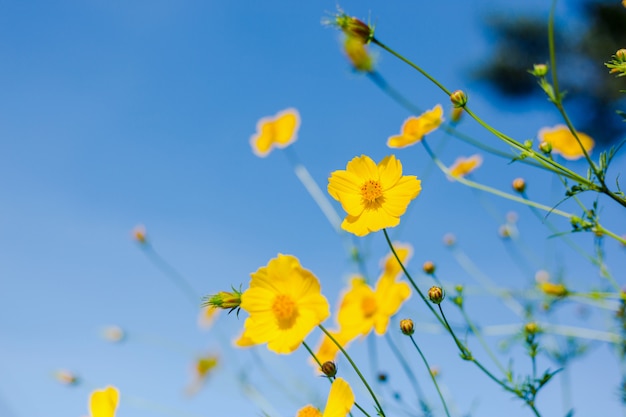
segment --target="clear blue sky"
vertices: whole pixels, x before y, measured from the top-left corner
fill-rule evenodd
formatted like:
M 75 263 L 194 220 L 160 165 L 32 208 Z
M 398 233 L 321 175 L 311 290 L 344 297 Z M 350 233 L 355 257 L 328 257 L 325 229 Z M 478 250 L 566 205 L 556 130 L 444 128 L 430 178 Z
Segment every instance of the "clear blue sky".
M 124 395 L 117 416 L 167 415 L 170 408 L 181 416 L 260 415 L 260 406 L 241 393 L 236 376 L 256 359 L 249 353 L 225 348 L 242 327 L 244 318 L 222 317 L 212 332 L 197 329 L 195 307 L 149 262 L 129 236 L 135 224 L 144 223 L 155 248 L 184 274 L 199 293 L 206 294 L 248 283 L 249 274 L 280 252 L 294 254 L 319 277 L 332 306 L 353 268 L 340 240 L 297 180 L 285 155 L 275 152 L 263 160 L 252 155 L 248 141 L 258 119 L 288 107 L 298 107 L 303 121 L 294 150 L 324 190 L 328 175 L 356 155 L 367 154 L 378 160 L 391 152 L 384 144 L 408 115 L 365 78 L 352 72 L 341 53 L 338 32 L 319 24 L 322 17 L 336 10 L 336 2 L 225 2 L 153 0 L 133 1 L 0 1 L 0 369 L 0 416 L 86 416 L 89 390 L 113 383 Z M 498 285 L 529 289 L 533 276 L 518 266 L 496 234 L 506 211 L 519 211 L 523 253 L 531 253 L 532 269 L 546 269 L 580 289 L 605 288 L 596 271 L 555 239 L 528 210 L 452 183 L 433 168 L 421 147 L 396 151 L 407 173 L 422 177 L 423 191 L 393 237 L 412 243 L 416 251 L 410 268 L 418 274 L 422 261 L 433 259 L 445 281 L 476 285 L 440 241 L 445 232 L 455 232 L 460 246 Z M 340 4 L 348 13 L 375 21 L 379 38 L 417 61 L 452 89 L 467 89 L 474 110 L 516 138 L 532 138 L 541 127 L 560 122 L 543 100 L 512 104 L 497 99 L 471 80 L 469 72 L 488 55 L 490 40 L 481 20 L 493 10 L 530 11 L 547 18 L 548 6 L 543 0 L 518 4 L 496 1 L 399 2 L 345 1 Z M 460 414 L 526 416 L 531 413 L 459 359 L 449 338 L 424 332 L 417 335 L 432 363 L 442 368 L 442 382 L 456 403 Z M 617 415 L 618 366 L 612 347 L 599 343 L 569 372 L 570 396 L 578 415 Z M 296 402 L 265 381 L 257 369 L 249 374 L 280 416 L 288 416 L 311 400 L 305 393 L 324 396 L 328 385 L 303 364 L 304 351 L 287 358 L 258 351 L 282 382 L 298 389 Z M 526 176 L 531 195 L 551 206 L 561 199 L 545 174 L 489 157 L 474 178 L 507 191 L 512 178 Z M 448 100 L 436 88 L 391 57 L 376 49 L 380 72 L 423 109 Z M 224 363 L 195 398 L 183 396 L 193 356 L 208 351 L 219 351 Z M 484 326 L 517 323 L 517 318 L 493 297 L 477 295 L 470 310 Z M 564 415 L 560 379 L 538 398 L 543 415 Z M 126 344 L 109 346 L 98 337 L 100 327 L 117 323 L 130 333 Z M 386 250 L 381 233 L 365 238 L 371 273 Z M 601 220 L 620 233 L 626 232 L 624 213 L 607 201 Z M 614 272 L 626 270 L 625 251 L 611 240 L 606 242 L 607 259 Z M 71 369 L 85 380 L 76 388 L 61 387 L 50 375 L 58 368 Z M 452 139 L 440 156 L 448 163 L 475 150 Z M 582 326 L 607 329 L 611 315 L 593 308 Z M 431 320 L 415 298 L 402 313 L 426 324 Z M 465 122 L 462 129 L 491 144 L 498 143 L 474 123 Z M 394 361 L 386 366 L 398 387 L 405 382 Z M 559 6 L 559 20 L 575 19 L 569 3 Z M 571 324 L 574 308 L 566 307 L 556 321 Z M 529 370 L 519 349 L 513 351 L 519 371 Z M 437 406 L 436 394 L 422 373 L 422 385 Z M 585 249 L 591 249 L 590 235 L 573 236 Z M 365 343 L 354 347 L 355 355 L 364 361 Z M 626 158 L 622 155 L 614 163 L 625 173 Z M 367 405 L 367 396 L 357 387 L 357 397 Z M 542 358 L 539 369 L 557 366 Z M 435 133 L 429 139 L 435 146 L 443 137 Z M 584 171 L 583 163 L 572 163 L 573 170 Z M 567 224 L 551 217 L 563 231 Z

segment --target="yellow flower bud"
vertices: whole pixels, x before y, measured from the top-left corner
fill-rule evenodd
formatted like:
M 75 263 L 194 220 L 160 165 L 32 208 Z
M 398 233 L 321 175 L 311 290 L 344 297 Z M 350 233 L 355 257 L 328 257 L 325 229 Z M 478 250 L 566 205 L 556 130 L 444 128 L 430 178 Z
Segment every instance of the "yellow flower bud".
M 466 105 L 467 101 L 467 97 L 465 93 L 461 90 L 457 90 L 450 94 L 450 99 L 454 107 L 459 108 L 459 107 L 463 107 Z
M 427 274 L 431 275 L 435 272 L 436 268 L 434 263 L 431 261 L 425 261 L 423 265 L 423 271 Z
M 336 15 L 333 23 L 343 31 L 348 37 L 352 37 L 357 39 L 364 44 L 368 43 L 374 38 L 374 28 L 355 17 L 349 16 L 343 12 L 337 15 Z
M 525 180 L 522 178 L 515 178 L 512 183 L 512 187 L 515 191 L 519 193 L 523 193 L 525 191 L 526 185 Z
M 206 296 L 204 299 L 204 306 L 213 307 L 213 308 L 230 309 L 231 311 L 240 307 L 241 301 L 241 297 L 242 293 L 238 291 L 233 289 L 233 291 L 231 292 L 220 291 L 219 293 L 212 295 Z
M 344 51 L 355 70 L 365 72 L 373 72 L 373 60 L 367 48 L 367 45 L 357 38 L 352 36 L 347 36 L 344 45 Z
M 568 290 L 564 284 L 556 284 L 546 281 L 544 282 L 539 282 L 538 284 L 539 288 L 544 294 L 560 298 L 564 297 L 568 294 Z
M 622 48 L 623 49 L 619 49 L 615 54 L 616 59 L 620 61 L 621 62 L 626 62 L 626 49 Z
M 543 77 L 547 74 L 548 70 L 548 66 L 545 64 L 535 64 L 534 63 L 532 72 L 530 73 L 537 77 Z
M 329 377 L 333 377 L 337 374 L 337 369 L 336 364 L 332 361 L 327 361 L 322 364 L 321 369 L 321 370 L 323 374 Z
M 403 334 L 409 336 L 413 334 L 414 334 L 414 324 L 412 320 L 410 319 L 404 319 L 400 321 L 400 328 Z
M 434 286 L 430 288 L 428 292 L 428 296 L 431 302 L 435 304 L 440 304 L 443 300 L 445 296 L 444 292 L 442 288 L 437 286 Z
M 137 225 L 132 231 L 132 235 L 134 239 L 135 240 L 139 243 L 141 244 L 145 244 L 147 242 L 145 226 L 141 225 Z
M 539 147 L 540 151 L 546 154 L 550 154 L 552 151 L 552 144 L 549 142 L 541 142 L 539 145 Z
M 535 334 L 539 332 L 539 328 L 537 324 L 534 322 L 528 322 L 524 327 L 524 332 L 529 335 L 531 335 Z

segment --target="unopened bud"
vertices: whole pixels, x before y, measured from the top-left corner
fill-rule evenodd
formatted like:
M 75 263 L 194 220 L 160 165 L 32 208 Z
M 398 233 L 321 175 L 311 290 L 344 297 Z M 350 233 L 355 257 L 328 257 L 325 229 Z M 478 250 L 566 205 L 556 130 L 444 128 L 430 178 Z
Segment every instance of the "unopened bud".
M 564 284 L 555 284 L 547 281 L 538 283 L 539 288 L 544 294 L 549 295 L 560 298 L 564 297 L 568 294 L 568 290 Z
M 545 64 L 535 64 L 534 63 L 532 72 L 530 73 L 537 77 L 543 77 L 547 74 L 548 70 L 548 66 Z
M 450 94 L 450 99 L 454 107 L 458 108 L 463 107 L 466 105 L 467 101 L 467 95 L 461 90 L 457 90 Z
M 539 147 L 540 151 L 546 154 L 550 154 L 552 151 L 552 144 L 549 142 L 541 142 L 539 145 Z
M 444 234 L 443 241 L 446 246 L 454 246 L 456 242 L 456 237 L 455 235 L 451 233 Z
M 400 321 L 400 328 L 403 334 L 409 336 L 414 334 L 414 324 L 412 320 L 410 319 L 404 319 Z
M 322 373 L 328 377 L 333 377 L 337 374 L 337 369 L 336 364 L 332 361 L 327 361 L 322 364 L 321 369 Z
M 59 382 L 64 385 L 74 385 L 78 384 L 79 381 L 77 376 L 73 373 L 67 370 L 57 370 L 54 374 L 55 379 Z
M 227 309 L 233 310 L 238 309 L 241 303 L 241 297 L 242 293 L 238 291 L 233 289 L 233 292 L 228 292 L 222 291 L 214 295 L 210 295 L 205 297 L 204 306 L 216 308 Z
M 515 178 L 512 183 L 512 187 L 515 191 L 519 193 L 523 193 L 525 191 L 526 185 L 525 180 L 522 178 Z
M 529 335 L 533 335 L 537 333 L 539 330 L 537 323 L 533 322 L 528 322 L 524 327 L 524 332 Z
M 145 244 L 147 242 L 145 226 L 141 225 L 137 225 L 132 231 L 132 235 L 135 241 L 136 241 L 141 244 Z
M 435 304 L 440 304 L 443 300 L 445 296 L 443 291 L 442 288 L 437 286 L 434 286 L 430 288 L 428 292 L 428 296 L 431 302 Z
M 622 62 L 626 62 L 626 49 L 622 48 L 623 49 L 619 49 L 615 54 L 615 58 L 620 61 Z
M 338 27 L 349 37 L 358 38 L 363 44 L 368 43 L 374 38 L 374 28 L 357 18 L 348 15 L 344 13 L 336 15 L 333 23 Z
M 423 265 L 423 270 L 426 274 L 430 275 L 434 274 L 434 273 L 436 269 L 435 264 L 431 261 L 425 261 Z
M 118 343 L 123 341 L 126 336 L 124 330 L 120 327 L 115 325 L 111 325 L 102 329 L 102 337 L 107 341 L 113 343 Z

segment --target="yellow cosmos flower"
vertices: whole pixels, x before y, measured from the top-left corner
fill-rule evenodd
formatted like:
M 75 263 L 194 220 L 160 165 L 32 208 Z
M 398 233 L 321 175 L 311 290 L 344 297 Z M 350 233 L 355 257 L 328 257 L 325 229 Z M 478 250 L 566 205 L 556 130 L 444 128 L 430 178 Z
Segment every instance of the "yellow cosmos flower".
M 268 264 L 251 274 L 250 287 L 241 296 L 241 309 L 249 313 L 244 325 L 244 332 L 236 345 L 247 346 L 267 343 L 269 350 L 282 354 L 290 353 L 297 349 L 307 335 L 330 315 L 328 302 L 321 292 L 319 281 L 312 273 L 301 266 L 299 261 L 295 256 L 279 254 L 277 258 L 270 260 Z
M 406 119 L 402 127 L 400 135 L 388 137 L 387 146 L 391 148 L 403 148 L 414 144 L 422 140 L 422 139 L 426 134 L 430 133 L 439 127 L 443 121 L 443 107 L 439 104 L 432 109 L 423 113 L 418 117 L 413 116 Z
M 340 377 L 335 379 L 331 386 L 326 405 L 323 412 L 312 406 L 308 405 L 299 410 L 296 417 L 346 417 L 354 404 L 355 398 L 352 390 L 348 383 Z
M 557 125 L 552 128 L 545 127 L 538 132 L 538 136 L 541 142 L 545 142 L 550 144 L 552 148 L 552 152 L 560 155 L 569 160 L 575 160 L 585 156 L 580 145 L 567 126 L 563 125 Z M 587 152 L 588 153 L 592 150 L 595 144 L 593 139 L 584 133 L 576 132 L 581 143 Z
M 476 154 L 469 157 L 459 157 L 449 169 L 450 169 L 449 175 L 453 178 L 462 177 L 466 176 L 472 172 L 476 169 L 481 166 L 483 160 L 480 154 Z
M 385 157 L 378 165 L 368 156 L 363 155 L 354 158 L 347 164 L 346 169 L 333 172 L 329 178 L 328 191 L 332 197 L 339 201 L 348 215 L 343 221 L 341 226 L 345 230 L 358 236 L 364 236 L 373 231 L 395 226 L 399 224 L 400 218 L 405 212 L 411 200 L 415 198 L 421 191 L 421 182 L 414 176 L 402 176 L 402 165 L 393 155 Z
M 410 297 L 411 291 L 409 285 L 404 282 L 397 282 L 394 277 L 383 274 L 373 290 L 361 277 L 357 277 L 352 280 L 350 288 L 343 296 L 339 309 L 337 318 L 341 328 L 341 332 L 354 337 L 367 335 L 373 328 L 377 335 L 383 335 L 386 331 L 391 317 L 399 310 L 404 301 Z
M 193 375 L 191 383 L 187 386 L 186 393 L 189 395 L 193 395 L 197 393 L 214 369 L 218 366 L 218 356 L 213 354 L 210 354 L 203 356 L 196 359 L 193 365 L 192 371 Z
M 389 253 L 382 261 L 383 274 L 391 277 L 395 280 L 402 271 L 401 267 L 393 253 Z M 394 242 L 393 244 L 395 251 L 404 266 L 412 256 L 413 252 L 413 247 L 409 244 L 405 244 Z
M 280 112 L 273 117 L 266 117 L 259 120 L 257 124 L 257 131 L 250 139 L 250 143 L 254 154 L 260 157 L 264 157 L 268 155 L 273 147 L 284 148 L 294 142 L 297 138 L 297 133 L 300 123 L 300 117 L 298 111 L 293 108 L 289 108 Z
M 344 52 L 355 70 L 365 72 L 373 72 L 373 60 L 366 44 L 364 44 L 362 40 L 353 36 L 347 36 L 344 45 Z
M 90 417 L 114 417 L 115 415 L 119 400 L 119 391 L 114 386 L 108 386 L 105 388 L 100 390 L 96 390 L 91 393 L 89 404 L 90 412 Z
M 538 286 L 540 290 L 547 295 L 550 295 L 556 297 L 563 297 L 568 294 L 568 290 L 564 284 L 555 284 L 548 281 L 538 282 Z
M 339 351 L 338 347 L 326 334 L 322 334 L 320 343 L 315 354 L 318 360 L 322 363 L 329 361 L 334 361 Z M 333 338 L 345 349 L 350 342 L 355 336 L 350 337 L 348 334 L 340 331 L 329 331 Z M 314 366 L 318 366 L 316 362 L 311 358 L 311 362 Z

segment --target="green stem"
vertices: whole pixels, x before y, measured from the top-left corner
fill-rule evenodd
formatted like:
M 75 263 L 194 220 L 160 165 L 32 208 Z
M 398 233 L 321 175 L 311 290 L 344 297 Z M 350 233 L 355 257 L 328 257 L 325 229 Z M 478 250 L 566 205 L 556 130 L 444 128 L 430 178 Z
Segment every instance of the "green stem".
M 361 380 L 376 404 L 377 409 L 381 417 L 385 417 L 384 411 L 375 394 L 365 378 L 361 372 L 358 367 L 347 352 L 325 328 L 321 324 L 317 326 L 326 334 L 326 335 L 338 348 L 346 358 L 349 362 Z
M 412 335 L 409 335 L 410 338 L 414 346 L 418 352 L 424 363 L 426 367 L 427 372 L 428 372 L 442 402 L 446 415 L 450 417 L 450 414 L 445 400 L 442 394 L 435 377 L 431 371 L 430 367 L 427 360 L 423 354 L 421 350 L 415 341 Z
M 465 320 L 472 332 L 476 337 L 479 342 L 485 351 L 494 363 L 503 374 L 507 375 L 507 371 L 490 348 L 484 339 L 481 332 L 477 329 L 473 323 L 465 310 L 463 304 L 459 308 Z

